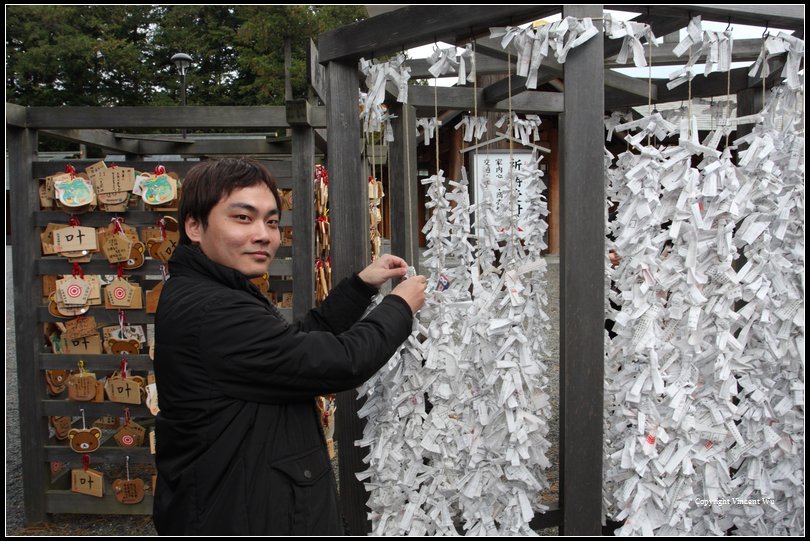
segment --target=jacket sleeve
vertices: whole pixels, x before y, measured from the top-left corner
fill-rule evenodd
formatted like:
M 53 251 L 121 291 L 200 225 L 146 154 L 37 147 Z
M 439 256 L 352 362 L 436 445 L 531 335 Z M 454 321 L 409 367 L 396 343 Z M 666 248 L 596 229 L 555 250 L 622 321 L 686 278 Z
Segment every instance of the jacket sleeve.
M 356 273 L 354 275 L 341 281 L 330 293 L 320 306 L 309 311 L 303 320 L 297 324 L 299 329 L 303 331 L 326 331 L 338 334 L 348 330 L 363 314 L 378 290 L 364 283 Z
M 384 365 L 412 331 L 412 314 L 405 301 L 398 296 L 388 295 L 366 318 L 340 334 L 323 331 L 306 332 L 279 320 L 263 305 L 246 296 L 218 295 L 207 304 L 199 336 L 202 359 L 211 376 L 225 395 L 243 400 L 264 403 L 285 403 L 355 388 L 365 381 Z

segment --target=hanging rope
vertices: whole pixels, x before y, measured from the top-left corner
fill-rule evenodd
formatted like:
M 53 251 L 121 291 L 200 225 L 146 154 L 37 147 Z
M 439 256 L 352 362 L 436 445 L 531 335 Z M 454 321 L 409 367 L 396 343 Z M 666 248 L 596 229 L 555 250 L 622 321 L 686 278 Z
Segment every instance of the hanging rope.
M 510 211 L 510 247 L 514 248 L 515 231 L 516 227 L 515 216 L 515 192 L 514 188 L 513 153 L 513 136 L 514 138 L 512 103 L 511 66 L 511 52 L 508 52 L 507 58 L 508 74 L 508 115 L 509 167 Z
M 692 85 L 691 66 L 687 75 L 688 81 L 688 108 L 687 131 L 687 138 L 691 138 L 692 114 Z M 692 44 L 689 47 L 689 56 L 691 60 L 692 54 Z
M 439 136 L 440 128 L 439 130 L 438 107 L 437 87 L 438 85 L 438 77 L 434 77 L 434 101 L 435 143 L 435 153 L 436 169 L 435 169 L 437 176 L 439 169 Z
M 481 230 L 480 223 L 476 223 L 475 231 L 476 247 L 476 268 L 480 273 L 481 267 L 481 259 L 482 247 L 480 233 Z M 473 118 L 478 119 L 477 92 L 477 70 L 475 76 L 473 79 L 473 86 L 474 92 L 473 96 L 474 100 Z M 473 65 L 477 66 L 476 49 L 476 41 L 473 37 L 472 43 Z M 475 192 L 476 204 L 479 204 L 483 201 L 484 197 L 483 193 L 479 193 Z M 473 163 L 477 165 L 477 159 L 479 152 L 479 147 L 475 147 L 474 152 Z M 481 180 L 481 186 L 484 187 L 483 178 Z M 476 177 L 479 173 L 476 169 L 475 173 Z
M 730 113 L 731 109 L 730 98 L 731 74 L 731 68 L 727 72 L 727 91 L 725 109 L 725 118 L 730 120 Z M 726 125 L 725 144 L 725 149 L 728 149 L 729 143 L 730 131 L 731 131 L 728 125 Z M 739 117 L 739 110 L 738 115 Z
M 652 52 L 652 39 L 648 38 L 649 49 L 648 74 L 648 116 L 652 116 L 652 65 L 653 61 Z M 647 141 L 647 145 L 650 146 L 651 142 L 651 135 L 648 135 Z M 628 150 L 629 148 L 629 141 L 628 143 Z
M 411 193 L 413 188 L 410 153 L 410 142 L 413 135 L 409 127 L 408 119 L 409 117 L 409 111 L 407 103 L 403 103 L 402 107 L 403 125 L 405 147 L 406 177 L 405 181 L 407 218 L 408 227 L 406 239 L 409 239 L 407 247 L 409 256 L 408 261 L 411 265 L 416 267 L 417 263 L 414 257 L 413 247 L 414 241 L 409 237 L 414 233 L 413 226 L 413 208 Z

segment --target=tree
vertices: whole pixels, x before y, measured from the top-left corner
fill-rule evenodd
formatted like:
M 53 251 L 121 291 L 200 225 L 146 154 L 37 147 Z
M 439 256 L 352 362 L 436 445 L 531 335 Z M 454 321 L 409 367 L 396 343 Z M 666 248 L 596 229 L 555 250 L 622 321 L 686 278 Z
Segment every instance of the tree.
M 133 105 L 149 102 L 153 92 L 142 81 L 148 81 L 152 68 L 142 52 L 146 49 L 150 8 L 143 6 L 9 6 L 6 13 L 7 27 L 6 41 L 7 63 L 7 99 L 22 105 Z
M 192 56 L 193 64 L 187 75 L 187 100 L 189 105 L 280 105 L 284 103 L 284 43 L 288 41 L 292 52 L 291 74 L 294 97 L 306 97 L 306 70 L 309 41 L 322 32 L 367 17 L 363 6 L 273 6 L 181 5 L 159 6 L 106 5 L 84 6 L 8 6 L 6 12 L 7 100 L 22 105 L 175 105 L 179 103 L 180 80 L 170 58 L 179 51 Z
M 290 71 L 294 98 L 307 97 L 306 78 L 309 40 L 316 38 L 319 33 L 363 19 L 368 15 L 362 6 L 288 6 L 239 6 L 239 15 L 243 22 L 237 35 L 240 75 L 238 90 L 241 99 L 247 104 L 280 105 L 284 103 L 284 42 L 289 39 L 292 52 L 292 63 Z
M 155 59 L 155 78 L 162 90 L 160 99 L 168 105 L 179 104 L 179 77 L 170 59 L 175 53 L 182 52 L 191 55 L 193 64 L 187 74 L 187 101 L 189 105 L 237 105 L 235 82 L 238 78 L 235 42 L 239 23 L 235 7 L 229 6 L 175 5 L 156 9 L 156 19 L 159 23 L 156 28 L 152 48 Z

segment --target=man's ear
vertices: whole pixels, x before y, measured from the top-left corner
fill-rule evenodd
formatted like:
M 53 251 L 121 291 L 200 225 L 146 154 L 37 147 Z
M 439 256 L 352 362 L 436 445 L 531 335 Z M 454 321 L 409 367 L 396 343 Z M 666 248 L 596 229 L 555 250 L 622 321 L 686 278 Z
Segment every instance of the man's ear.
M 204 229 L 202 223 L 191 216 L 187 216 L 184 224 L 186 235 L 189 239 L 191 241 L 198 244 L 201 240 L 201 236 Z

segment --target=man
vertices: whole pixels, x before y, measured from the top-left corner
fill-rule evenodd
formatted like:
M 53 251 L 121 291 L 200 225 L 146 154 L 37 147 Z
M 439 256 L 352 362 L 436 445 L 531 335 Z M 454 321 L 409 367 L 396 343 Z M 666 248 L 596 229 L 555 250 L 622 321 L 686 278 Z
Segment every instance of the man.
M 303 322 L 291 326 L 248 280 L 266 273 L 279 245 L 280 198 L 272 176 L 260 163 L 249 159 L 229 159 L 201 163 L 186 174 L 180 210 L 181 242 L 170 261 L 171 277 L 163 288 L 156 318 L 155 368 L 160 408 L 156 423 L 158 477 L 153 517 L 159 534 L 343 534 L 334 481 L 315 408 L 315 396 L 355 388 L 381 368 L 411 332 L 413 315 L 424 303 L 425 277 L 419 276 L 402 281 L 364 320 L 358 322 L 379 286 L 391 278 L 404 278 L 407 262 L 388 254 L 337 286 L 321 307 L 310 312 Z

